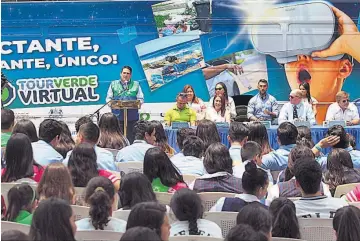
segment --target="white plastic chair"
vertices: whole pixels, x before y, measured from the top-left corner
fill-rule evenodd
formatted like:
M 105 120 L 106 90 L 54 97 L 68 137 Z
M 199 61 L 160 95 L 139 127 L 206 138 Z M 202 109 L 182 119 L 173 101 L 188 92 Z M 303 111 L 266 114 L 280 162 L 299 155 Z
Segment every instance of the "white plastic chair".
M 336 241 L 335 231 L 334 230 L 332 224 L 333 219 L 329 218 L 299 218 L 299 226 L 301 238 L 308 241 Z
M 183 180 L 184 180 L 186 184 L 190 185 L 194 180 L 195 182 L 195 179 L 199 177 L 199 175 L 185 174 L 181 175 L 183 176 Z
M 118 210 L 114 212 L 113 212 L 112 216 L 115 218 L 116 218 L 126 221 L 128 220 L 128 217 L 131 211 L 132 210 Z
M 16 185 L 20 184 L 22 183 L 15 183 L 11 182 L 13 183 L 1 183 L 1 195 L 3 196 L 5 203 L 6 207 L 8 207 L 8 198 L 7 196 L 10 189 Z M 36 184 L 29 184 L 33 189 L 36 193 L 37 186 Z
M 75 221 L 81 220 L 81 219 L 89 217 L 89 212 L 90 208 L 85 206 L 72 205 L 71 207 L 72 207 L 73 212 L 75 216 Z
M 239 212 L 205 212 L 203 218 L 207 220 L 212 221 L 219 225 L 220 229 L 221 227 L 223 237 L 227 237 L 226 236 L 232 227 L 236 226 L 236 220 L 238 213 Z
M 300 239 L 286 238 L 276 237 L 272 237 L 271 241 L 306 241 L 302 239 Z
M 172 193 L 159 192 L 155 192 L 156 196 L 157 199 L 160 204 L 166 205 L 170 205 L 170 202 L 173 195 Z
M 201 192 L 203 193 L 198 193 L 203 203 L 205 213 L 211 209 L 211 207 L 215 205 L 218 200 L 222 197 L 235 197 L 236 194 L 232 193 L 220 192 Z
M 119 241 L 123 233 L 110 231 L 100 230 L 94 230 L 92 231 L 77 231 L 75 235 L 76 240 L 89 241 Z
M 351 184 L 346 184 L 337 186 L 336 190 L 335 191 L 334 197 L 337 198 L 339 198 L 344 195 L 353 190 L 356 186 L 360 184 L 360 183 L 349 183 Z
M 133 172 L 138 172 L 143 173 L 143 162 L 117 162 L 116 164 L 119 171 L 123 171 L 125 174 Z
M 9 230 L 17 230 L 22 232 L 26 234 L 28 234 L 30 230 L 30 225 L 26 225 L 13 222 L 3 221 L 1 221 L 1 232 Z
M 189 236 L 177 236 L 171 237 L 170 236 L 169 241 L 220 241 L 224 240 L 223 238 L 219 238 L 203 236 L 191 235 Z

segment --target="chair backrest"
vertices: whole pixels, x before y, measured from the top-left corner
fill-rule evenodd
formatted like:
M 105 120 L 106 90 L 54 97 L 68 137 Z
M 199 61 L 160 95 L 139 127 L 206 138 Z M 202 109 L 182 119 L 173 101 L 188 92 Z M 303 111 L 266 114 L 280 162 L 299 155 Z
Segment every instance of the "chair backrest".
M 195 181 L 196 178 L 200 176 L 199 175 L 187 174 L 183 174 L 182 177 L 183 175 L 183 180 L 184 180 L 186 184 L 190 185 L 193 181 Z
M 14 186 L 18 184 L 22 184 L 21 183 L 17 183 L 11 182 L 13 183 L 1 183 L 1 195 L 3 196 L 5 203 L 7 209 L 8 205 L 8 198 L 7 196 L 10 189 Z M 37 188 L 37 185 L 33 184 L 29 184 L 33 189 L 35 192 Z
M 137 172 L 143 173 L 143 162 L 117 162 L 116 164 L 119 171 L 123 171 L 126 175 L 126 173 Z
M 335 191 L 334 197 L 336 198 L 340 198 L 341 196 L 346 194 L 351 191 L 358 185 L 360 184 L 360 183 L 349 183 L 351 184 L 346 184 L 337 186 L 336 190 Z
M 220 229 L 221 227 L 223 237 L 226 237 L 230 229 L 236 226 L 236 220 L 238 213 L 239 212 L 205 212 L 203 218 L 207 220 L 212 221 L 219 225 Z
M 109 151 L 113 154 L 114 160 L 115 161 L 116 161 L 116 157 L 119 151 L 119 150 L 116 149 L 104 148 Z
M 236 194 L 232 193 L 220 192 L 201 192 L 203 193 L 198 193 L 203 203 L 204 209 L 205 212 L 210 210 L 212 206 L 214 206 L 218 200 L 222 197 L 235 197 Z
M 82 206 L 87 206 L 86 202 L 85 201 L 86 188 L 84 187 L 75 187 L 75 205 Z M 115 193 L 115 199 L 112 208 L 113 211 L 119 210 L 118 209 L 119 196 L 118 193 Z
M 170 205 L 170 202 L 173 195 L 172 193 L 159 192 L 155 192 L 156 196 L 157 199 L 160 204 L 166 205 Z
M 275 241 L 306 241 L 302 239 L 300 240 L 301 239 L 286 238 L 276 237 L 272 237 L 272 239 L 270 240 Z
M 126 221 L 128 220 L 128 217 L 131 211 L 132 210 L 118 210 L 114 212 L 113 212 L 112 216 L 115 218 L 116 218 Z
M 171 237 L 170 236 L 169 241 L 220 241 L 224 240 L 223 238 L 219 238 L 203 236 L 191 235 L 189 236 L 177 236 Z
M 90 208 L 85 206 L 72 205 L 71 207 L 72 207 L 73 212 L 75 216 L 75 221 L 81 220 L 81 219 L 89 217 L 89 212 Z
M 360 209 L 360 202 L 349 202 L 349 206 L 350 205 L 354 206 Z
M 17 230 L 22 232 L 26 234 L 28 234 L 30 230 L 30 225 L 26 225 L 13 222 L 3 221 L 1 221 L 1 232 L 9 230 Z
M 76 240 L 89 241 L 119 241 L 123 233 L 110 231 L 100 230 L 93 230 L 91 231 L 77 231 L 75 235 Z
M 336 240 L 335 231 L 334 232 L 332 223 L 333 219 L 329 218 L 299 218 L 299 226 L 301 238 L 308 241 L 334 241 Z
M 271 171 L 271 175 L 272 175 L 274 181 L 276 181 L 281 171 Z

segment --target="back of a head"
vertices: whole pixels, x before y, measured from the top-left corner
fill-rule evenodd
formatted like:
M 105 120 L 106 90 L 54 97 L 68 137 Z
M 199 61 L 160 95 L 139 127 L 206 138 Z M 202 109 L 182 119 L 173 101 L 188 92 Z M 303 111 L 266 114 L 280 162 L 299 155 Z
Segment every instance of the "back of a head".
M 126 229 L 127 230 L 131 228 L 139 226 L 143 227 L 147 227 L 153 230 L 160 236 L 161 236 L 161 227 L 164 221 L 164 220 L 166 213 L 166 207 L 163 205 L 156 202 L 143 202 L 145 203 L 140 203 L 135 205 L 132 209 L 128 217 Z
M 252 161 L 251 161 L 245 165 L 245 171 L 242 177 L 242 186 L 244 190 L 247 194 L 251 194 L 257 196 L 260 191 L 261 191 L 262 196 L 265 196 L 267 192 L 267 189 L 269 182 L 267 173 L 263 170 L 259 168 L 257 168 L 256 164 Z
M 243 161 L 250 160 L 255 160 L 253 159 L 257 156 L 260 156 L 262 152 L 261 146 L 257 143 L 253 141 L 249 141 L 243 145 L 241 149 L 241 157 Z
M 152 123 L 148 121 L 140 120 L 141 121 L 137 121 L 133 128 L 135 140 L 145 140 L 145 135 L 147 132 L 150 136 L 152 134 L 155 128 L 155 127 Z
M 297 160 L 294 166 L 294 173 L 296 180 L 299 184 L 304 194 L 314 194 L 318 192 L 319 190 L 322 177 L 322 172 L 321 167 L 319 163 L 313 159 L 303 158 L 299 158 L 301 159 Z
M 123 148 L 128 145 L 127 141 L 123 134 L 117 117 L 112 113 L 104 113 L 101 117 L 99 123 L 100 134 L 99 141 L 97 145 L 102 148 L 116 149 L 119 150 Z
M 155 130 L 156 142 L 159 143 L 167 143 L 167 137 L 165 133 L 165 131 L 161 122 L 156 120 L 153 120 L 149 122 L 154 126 Z
M 196 131 L 196 136 L 198 136 L 204 143 L 204 149 L 206 150 L 210 145 L 214 143 L 221 142 L 221 140 L 215 123 L 209 120 L 203 119 L 205 120 L 201 120 L 198 125 Z
M 22 133 L 28 136 L 31 142 L 35 142 L 38 141 L 38 137 L 35 125 L 34 126 L 33 122 L 27 119 L 22 119 L 18 121 L 14 127 L 12 132 L 13 134 L 18 133 Z
M 179 190 L 175 193 L 171 199 L 170 206 L 176 217 L 180 221 L 189 221 L 189 235 L 200 235 L 197 225 L 197 220 L 202 218 L 204 211 L 202 204 L 202 202 L 200 198 L 195 191 L 185 188 Z
M 297 140 L 297 144 L 300 144 L 308 146 L 310 148 L 312 148 L 314 145 L 311 134 L 311 131 L 309 127 L 303 126 L 299 126 L 298 128 L 297 126 L 298 133 Z
M 177 144 L 180 150 L 184 149 L 183 148 L 183 143 L 185 139 L 186 138 L 190 136 L 195 136 L 196 134 L 196 133 L 195 129 L 189 128 L 182 128 L 176 132 L 176 138 Z
M 13 125 L 15 120 L 15 116 L 13 111 L 9 109 L 1 109 L 1 128 L 2 130 L 6 130 L 10 129 Z
M 108 113 L 104 113 L 101 117 L 99 123 L 99 128 L 101 132 L 114 133 L 121 133 L 120 127 L 118 119 L 113 113 L 109 112 Z
M 41 199 L 47 199 L 53 197 L 59 198 L 64 200 L 68 202 L 68 203 L 72 203 L 73 196 L 75 192 L 71 177 L 68 168 L 61 163 L 52 163 L 47 166 L 38 185 L 37 189 L 37 193 L 38 193 Z
M 298 220 L 296 216 L 296 208 L 294 203 L 290 200 L 286 198 L 281 197 L 272 201 L 269 210 L 273 218 L 272 236 L 275 237 L 289 238 L 300 239 L 300 235 L 299 226 Z
M 349 143 L 351 147 L 352 147 L 355 151 L 357 147 L 356 146 L 356 140 L 354 136 L 350 134 L 348 134 Z
M 291 173 L 289 177 L 285 179 L 287 180 L 286 181 L 291 179 L 293 177 L 294 173 L 293 168 L 294 170 L 294 165 L 297 161 L 298 159 L 305 158 L 312 159 L 314 158 L 314 154 L 310 148 L 306 146 L 302 145 L 297 145 L 293 148 L 292 148 L 288 157 L 288 168 Z
M 341 208 L 337 210 L 333 219 L 333 227 L 336 232 L 337 240 L 338 241 L 356 241 L 360 240 L 360 211 L 357 207 L 353 206 L 349 205 L 351 206 L 346 206 Z
M 130 209 L 137 204 L 143 202 L 156 202 L 156 196 L 152 188 L 152 186 L 148 178 L 144 174 L 136 172 L 132 172 L 127 174 L 121 178 L 121 181 L 119 193 L 121 205 L 123 209 Z
M 134 227 L 127 230 L 122 236 L 120 240 L 121 241 L 161 241 L 161 239 L 159 235 L 153 230 L 147 227 L 142 227 L 138 226 L 140 227 Z
M 260 145 L 262 149 L 262 153 L 265 154 L 269 153 L 271 151 L 271 147 L 270 147 L 268 134 L 265 126 L 263 123 L 256 121 L 249 123 L 248 126 L 249 130 L 248 141 L 252 141 L 256 142 Z
M 89 204 L 90 208 L 89 215 L 91 219 L 92 224 L 96 230 L 101 229 L 99 230 L 104 230 L 104 228 L 110 220 L 109 219 L 113 201 L 114 201 L 115 189 L 113 184 L 110 179 L 100 176 L 91 179 L 88 183 L 86 187 L 85 198 L 86 203 Z
M 18 184 L 12 187 L 9 191 L 7 195 L 8 200 L 8 204 L 7 211 L 5 215 L 4 220 L 9 221 L 15 221 L 15 220 L 18 216 L 21 210 L 25 210 L 31 212 L 33 202 L 34 202 L 36 196 L 35 192 L 30 185 L 29 185 L 25 183 L 23 184 Z
M 332 147 L 335 148 L 342 148 L 344 149 L 348 147 L 349 145 L 349 140 L 346 132 L 344 128 L 340 125 L 335 125 L 331 127 L 330 127 L 327 132 L 327 136 L 336 136 L 340 137 L 340 141 Z
M 226 146 L 220 143 L 214 143 L 209 146 L 206 151 L 204 157 L 204 161 L 203 159 L 205 169 L 207 173 L 212 174 L 218 172 L 227 172 L 231 174 L 233 173 L 232 164 L 232 159 L 231 159 L 229 151 Z
M 18 230 L 6 230 L 1 233 L 1 240 L 4 241 L 28 241 L 29 239 L 28 235 Z
M 350 154 L 347 150 L 340 148 L 335 148 L 331 150 L 332 151 L 328 154 L 327 161 L 327 169 L 331 172 L 335 173 L 336 172 L 344 174 L 343 173 L 344 166 L 345 167 L 352 169 L 354 168 L 352 159 Z
M 204 144 L 202 140 L 199 137 L 195 136 L 190 136 L 186 138 L 183 143 L 183 152 L 184 156 L 192 156 L 200 158 L 203 156 L 204 150 Z
M 232 142 L 242 142 L 247 136 L 248 138 L 249 132 L 250 132 L 248 127 L 245 125 L 243 123 L 234 121 L 235 122 L 231 122 L 229 130 L 229 136 Z
M 78 134 L 79 130 L 79 129 L 81 125 L 88 123 L 93 123 L 92 119 L 88 116 L 84 116 L 80 118 L 75 122 L 75 129 Z
M 33 215 L 32 222 L 29 235 L 30 240 L 45 241 L 52 240 L 57 241 L 61 241 L 65 240 L 70 241 L 74 241 L 74 231 L 70 219 L 72 216 L 72 210 L 70 205 L 66 201 L 59 199 L 55 198 L 51 198 L 40 202 Z
M 39 139 L 44 141 L 47 143 L 49 143 L 54 140 L 54 138 L 61 135 L 62 131 L 62 127 L 58 120 L 51 119 L 46 119 L 42 122 L 41 123 L 39 129 Z
M 271 215 L 267 209 L 261 204 L 258 202 L 254 202 L 247 205 L 241 209 L 237 216 L 237 220 L 236 221 L 237 225 L 240 224 L 247 224 L 249 225 L 255 230 L 263 232 L 266 235 L 270 234 L 272 226 L 272 219 Z
M 280 124 L 277 130 L 277 135 L 279 139 L 279 141 L 281 145 L 285 145 L 296 144 L 297 137 L 298 135 L 298 131 L 295 125 L 289 122 L 284 122 Z
M 86 123 L 80 126 L 79 130 L 79 134 L 84 140 L 85 141 L 90 143 L 95 144 L 97 143 L 100 135 L 100 131 L 98 126 L 95 124 L 91 122 L 92 123 Z
M 256 230 L 251 226 L 246 224 L 239 224 L 232 228 L 228 233 L 224 241 L 268 241 L 268 237 L 264 234 L 263 233 Z

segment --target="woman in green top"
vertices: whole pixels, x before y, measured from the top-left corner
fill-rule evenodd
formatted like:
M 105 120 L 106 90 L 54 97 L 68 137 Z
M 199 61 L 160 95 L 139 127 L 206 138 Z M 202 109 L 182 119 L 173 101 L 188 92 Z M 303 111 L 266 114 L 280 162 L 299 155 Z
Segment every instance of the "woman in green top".
M 18 223 L 23 224 L 31 225 L 32 219 L 32 212 L 36 205 L 35 200 L 35 192 L 30 185 L 26 184 L 18 184 L 11 188 L 8 193 L 8 200 L 9 204 L 4 220 Z

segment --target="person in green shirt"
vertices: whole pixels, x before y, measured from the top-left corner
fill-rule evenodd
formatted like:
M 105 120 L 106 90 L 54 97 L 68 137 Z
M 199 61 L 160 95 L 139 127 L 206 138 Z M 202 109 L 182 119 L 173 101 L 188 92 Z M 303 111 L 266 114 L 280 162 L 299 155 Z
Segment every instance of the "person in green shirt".
M 165 113 L 164 122 L 165 120 L 166 125 L 171 126 L 172 122 L 190 122 L 190 126 L 194 126 L 196 121 L 196 113 L 193 109 L 188 107 L 187 104 L 187 94 L 185 93 L 179 93 L 177 96 L 176 101 L 176 105 Z
M 22 224 L 31 225 L 33 215 L 32 212 L 36 205 L 35 199 L 36 195 L 34 189 L 28 184 L 25 183 L 16 185 L 10 189 L 7 196 L 8 200 L 8 205 L 4 220 L 18 223 Z
M 1 109 L 1 147 L 5 147 L 12 133 L 12 130 L 14 126 L 15 118 L 14 113 L 12 110 L 8 109 Z

